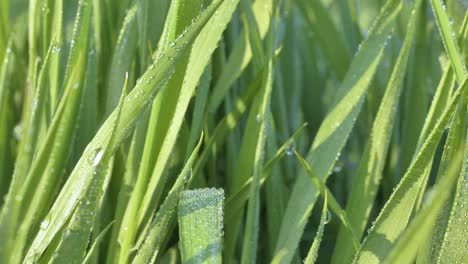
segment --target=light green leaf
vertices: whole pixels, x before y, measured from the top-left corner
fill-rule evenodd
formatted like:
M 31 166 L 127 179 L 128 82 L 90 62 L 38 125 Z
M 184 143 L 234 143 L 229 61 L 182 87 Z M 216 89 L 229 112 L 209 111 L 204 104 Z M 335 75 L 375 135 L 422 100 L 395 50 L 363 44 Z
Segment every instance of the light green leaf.
M 182 263 L 221 263 L 221 257 L 223 229 L 223 212 L 224 190 L 212 188 L 210 189 L 205 189 L 189 190 L 182 192 L 179 204 L 178 214 L 179 224 L 179 232 L 180 238 L 179 247 L 181 251 Z
M 417 254 L 418 247 L 423 244 L 427 234 L 436 220 L 438 212 L 441 210 L 444 204 L 449 198 L 457 177 L 461 163 L 462 154 L 458 153 L 459 154 L 456 159 L 451 161 L 451 166 L 445 176 L 434 188 L 429 197 L 430 201 L 427 206 L 418 213 L 413 221 L 405 231 L 397 242 L 394 248 L 385 260 L 384 263 L 389 264 L 399 264 L 414 263 L 414 259 Z M 446 262 L 449 263 L 456 263 L 454 262 Z

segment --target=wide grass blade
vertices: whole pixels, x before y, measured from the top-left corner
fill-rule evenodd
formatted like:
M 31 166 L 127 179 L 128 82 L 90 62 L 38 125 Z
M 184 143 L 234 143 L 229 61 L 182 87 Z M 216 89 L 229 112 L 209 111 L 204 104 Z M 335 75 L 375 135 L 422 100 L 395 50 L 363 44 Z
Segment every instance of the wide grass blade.
M 179 246 L 181 253 L 181 259 L 182 263 L 221 263 L 222 257 L 221 253 L 223 232 L 223 213 L 224 191 L 221 189 L 210 188 L 212 189 L 205 189 L 189 190 L 182 192 L 179 204 L 178 213 L 180 242 Z

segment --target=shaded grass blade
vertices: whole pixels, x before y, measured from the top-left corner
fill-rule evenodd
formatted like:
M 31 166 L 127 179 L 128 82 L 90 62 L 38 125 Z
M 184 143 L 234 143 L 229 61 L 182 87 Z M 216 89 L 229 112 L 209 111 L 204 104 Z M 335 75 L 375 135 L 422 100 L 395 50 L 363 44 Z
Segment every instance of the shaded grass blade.
M 325 225 L 329 219 L 327 219 L 328 215 L 327 195 L 325 193 L 324 199 L 324 203 L 321 215 L 319 227 L 318 227 L 316 235 L 307 255 L 306 259 L 304 261 L 305 264 L 312 264 L 316 262 L 318 255 L 318 251 L 323 236 Z

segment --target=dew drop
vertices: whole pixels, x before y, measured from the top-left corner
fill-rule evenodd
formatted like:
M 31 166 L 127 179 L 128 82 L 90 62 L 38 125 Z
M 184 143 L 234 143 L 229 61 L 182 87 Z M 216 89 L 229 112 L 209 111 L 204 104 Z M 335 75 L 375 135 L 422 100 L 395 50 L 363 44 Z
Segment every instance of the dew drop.
M 331 215 L 330 211 L 329 212 L 327 209 L 326 216 L 324 224 L 328 224 L 332 219 L 332 215 Z
M 262 121 L 261 120 L 260 114 L 257 114 L 256 117 L 256 121 L 258 122 Z
M 58 53 L 62 50 L 61 49 L 59 46 L 55 45 L 54 45 L 52 49 L 52 53 Z
M 40 228 L 41 230 L 45 230 L 49 227 L 50 221 L 50 217 L 48 214 L 40 224 Z
M 100 148 L 99 148 L 95 150 L 95 154 L 93 159 L 92 162 L 92 166 L 94 167 L 98 165 L 102 158 L 104 153 L 103 154 L 103 150 Z
M 292 156 L 294 154 L 295 148 L 295 144 L 294 142 L 290 144 L 289 144 L 286 149 L 285 154 L 288 156 Z
M 342 170 L 342 166 L 337 164 L 337 165 L 334 166 L 333 171 L 335 173 L 337 173 L 341 171 Z

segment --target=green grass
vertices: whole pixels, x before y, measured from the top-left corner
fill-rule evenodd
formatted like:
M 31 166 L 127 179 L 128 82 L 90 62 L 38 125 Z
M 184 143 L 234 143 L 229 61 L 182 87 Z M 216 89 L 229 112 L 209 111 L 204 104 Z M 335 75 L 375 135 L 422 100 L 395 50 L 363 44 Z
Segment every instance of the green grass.
M 344 263 L 464 263 L 468 257 L 468 136 L 467 132 L 468 96 L 468 2 L 464 0 L 363 0 L 357 1 L 309 0 L 0 0 L 0 197 L 0 263 Z

